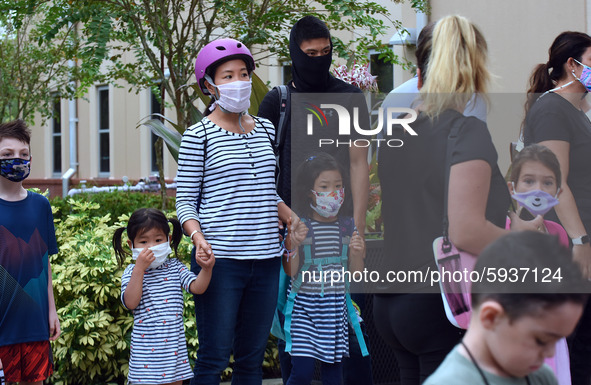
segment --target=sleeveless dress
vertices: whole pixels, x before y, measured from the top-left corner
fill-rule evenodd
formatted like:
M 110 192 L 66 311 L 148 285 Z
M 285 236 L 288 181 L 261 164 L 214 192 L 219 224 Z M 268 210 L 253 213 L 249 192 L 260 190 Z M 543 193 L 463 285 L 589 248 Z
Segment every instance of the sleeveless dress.
M 342 275 L 342 264 L 323 264 L 320 269 L 314 264 L 309 268 L 308 273 L 304 273 L 304 281 L 297 293 L 292 313 L 291 334 L 292 342 L 291 355 L 311 357 L 324 362 L 333 363 L 342 361 L 343 357 L 348 357 L 348 320 L 344 281 L 330 283 L 331 271 L 337 271 Z M 322 258 L 339 256 L 341 254 L 340 231 L 338 222 L 323 223 L 312 220 L 310 224 L 314 235 L 312 247 L 313 253 L 313 261 Z

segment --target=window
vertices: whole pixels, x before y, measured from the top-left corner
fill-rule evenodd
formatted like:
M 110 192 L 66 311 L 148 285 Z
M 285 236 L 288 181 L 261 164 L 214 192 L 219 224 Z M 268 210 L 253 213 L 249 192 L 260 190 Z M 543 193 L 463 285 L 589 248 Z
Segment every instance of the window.
M 381 93 L 386 94 L 390 92 L 393 88 L 394 82 L 394 78 L 393 65 L 384 61 L 383 59 L 379 59 L 379 54 L 375 53 L 370 56 L 370 67 L 372 75 L 377 76 L 377 81 L 379 89 Z
M 52 171 L 55 176 L 60 176 L 62 171 L 62 145 L 61 141 L 62 137 L 61 126 L 61 100 L 59 96 L 55 95 L 54 97 L 52 110 L 52 117 L 50 121 L 51 128 L 52 142 Z
M 292 80 L 292 74 L 291 61 L 281 62 L 282 68 L 281 66 L 282 72 L 282 79 L 281 84 L 287 84 L 288 81 Z
M 99 159 L 99 176 L 108 176 L 110 172 L 110 139 L 109 116 L 109 91 L 108 86 L 98 87 L 98 129 Z
M 375 76 L 378 76 L 376 80 L 378 84 L 379 94 L 372 93 L 370 101 L 372 109 L 371 114 L 372 125 L 377 119 L 378 109 L 386 95 L 393 89 L 394 83 L 394 72 L 393 65 L 384 61 L 383 59 L 380 59 L 378 53 L 372 53 L 370 56 L 370 73 Z
M 158 173 L 157 158 L 156 150 L 155 145 L 158 136 L 151 132 L 150 134 L 151 138 L 150 142 L 151 146 L 151 172 L 156 174 Z M 161 104 L 156 95 L 151 91 L 151 115 L 156 113 L 161 114 Z

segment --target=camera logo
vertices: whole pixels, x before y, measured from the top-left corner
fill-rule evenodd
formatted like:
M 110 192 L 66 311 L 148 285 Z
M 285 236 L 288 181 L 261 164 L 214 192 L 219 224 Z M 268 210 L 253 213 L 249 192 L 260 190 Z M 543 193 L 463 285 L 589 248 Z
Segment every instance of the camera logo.
M 376 128 L 363 129 L 359 122 L 359 108 L 354 106 L 352 118 L 348 109 L 338 104 L 320 104 L 320 107 L 310 103 L 304 103 L 308 106 L 305 109 L 310 112 L 307 116 L 307 135 L 313 135 L 314 131 L 314 126 L 320 124 L 321 127 L 328 126 L 328 120 L 324 111 L 328 109 L 336 111 L 338 122 L 338 133 L 339 139 L 328 139 L 330 138 L 319 139 L 319 147 L 326 146 L 330 146 L 369 147 L 372 142 L 377 143 L 378 148 L 382 144 L 392 147 L 401 147 L 404 142 L 400 139 L 387 139 L 392 135 L 393 127 L 399 124 L 410 136 L 418 136 L 409 124 L 416 120 L 417 116 L 416 111 L 410 108 L 398 107 L 388 107 L 385 114 L 381 106 L 378 111 L 378 120 Z M 351 139 L 340 140 L 340 137 L 346 136 L 350 136 L 352 132 L 352 128 L 359 134 L 370 138 L 358 139 L 353 140 Z M 373 138 L 381 133 L 383 134 L 383 138 Z M 384 126 L 384 116 L 386 121 Z

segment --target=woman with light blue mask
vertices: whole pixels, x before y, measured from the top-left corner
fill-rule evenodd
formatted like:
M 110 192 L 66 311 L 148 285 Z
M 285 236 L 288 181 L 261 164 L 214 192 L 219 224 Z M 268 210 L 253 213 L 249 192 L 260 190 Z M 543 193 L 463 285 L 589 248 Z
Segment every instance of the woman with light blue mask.
M 558 158 L 562 177 L 560 202 L 555 208 L 555 212 L 548 213 L 545 217 L 551 220 L 559 220 L 573 243 L 573 258 L 581 267 L 583 274 L 591 279 L 591 247 L 588 236 L 591 232 L 591 173 L 588 166 L 591 162 L 591 123 L 585 113 L 587 104 L 584 98 L 591 89 L 591 37 L 585 33 L 575 32 L 562 32 L 554 41 L 549 51 L 549 59 L 547 63 L 538 65 L 531 75 L 526 106 L 526 116 L 523 126 L 523 138 L 526 146 L 532 143 L 538 143 L 550 149 Z M 591 307 L 588 305 L 570 342 L 572 384 L 588 384 L 591 379 Z

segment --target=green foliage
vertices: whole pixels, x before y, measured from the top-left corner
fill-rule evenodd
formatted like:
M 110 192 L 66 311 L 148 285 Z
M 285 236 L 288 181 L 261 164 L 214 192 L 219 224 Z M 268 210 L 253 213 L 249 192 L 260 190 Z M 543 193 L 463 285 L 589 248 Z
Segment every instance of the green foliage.
M 199 96 L 189 85 L 193 81 L 193 64 L 198 51 L 208 42 L 221 37 L 235 37 L 250 47 L 257 61 L 276 54 L 282 59 L 288 59 L 288 36 L 292 25 L 304 15 L 312 14 L 325 21 L 333 33 L 335 53 L 349 62 L 366 63 L 369 49 L 376 49 L 387 61 L 404 62 L 381 39 L 390 25 L 403 30 L 399 21 L 393 20 L 386 7 L 375 1 L 337 0 L 320 0 L 313 2 L 298 0 L 275 1 L 271 0 L 148 0 L 139 2 L 134 0 L 55 0 L 51 1 L 5 0 L 0 2 L 0 9 L 17 29 L 22 29 L 27 20 L 35 18 L 36 22 L 31 30 L 41 47 L 59 47 L 64 59 L 72 59 L 77 62 L 71 74 L 77 83 L 77 96 L 83 96 L 90 85 L 102 82 L 117 84 L 117 80 L 124 80 L 136 91 L 146 88 L 163 89 L 170 98 L 176 115 L 173 120 L 184 129 L 194 122 L 194 105 Z M 428 5 L 427 0 L 412 0 L 411 6 L 424 11 Z M 347 41 L 339 39 L 340 31 L 353 38 Z M 390 0 L 396 4 L 404 0 Z M 67 40 L 65 46 L 58 43 Z M 71 26 L 77 26 L 78 30 L 73 30 Z
M 33 123 L 34 113 L 39 112 L 44 118 L 52 114 L 52 106 L 55 96 L 48 89 L 67 95 L 71 88 L 68 83 L 70 71 L 65 53 L 69 42 L 69 30 L 64 30 L 57 34 L 51 44 L 38 44 L 38 32 L 32 27 L 35 22 L 34 17 L 24 17 L 16 21 L 9 16 L 15 13 L 6 12 L 7 5 L 0 2 L 0 55 L 1 59 L 0 64 L 0 122 L 10 121 L 16 118 L 23 118 L 29 123 Z
M 50 382 L 56 385 L 83 385 L 124 384 L 128 371 L 129 351 L 133 321 L 132 313 L 123 307 L 120 300 L 121 290 L 121 278 L 124 268 L 117 264 L 111 244 L 112 237 L 115 229 L 126 224 L 130 214 L 139 207 L 158 207 L 158 196 L 139 193 L 115 192 L 90 195 L 83 194 L 65 199 L 52 198 L 56 232 L 59 246 L 59 253 L 51 257 L 54 293 L 62 330 L 60 338 L 53 343 L 55 370 Z M 195 362 L 199 345 L 195 321 L 193 297 L 184 291 L 184 319 L 186 340 L 191 364 Z M 266 375 L 275 377 L 279 373 L 276 343 L 270 338 L 262 367 Z M 179 258 L 188 265 L 192 245 L 186 237 L 179 246 Z M 223 379 L 231 378 L 232 369 L 231 364 L 224 373 Z M 177 213 L 169 210 L 166 215 L 173 218 Z
M 51 204 L 55 211 L 54 216 L 55 220 L 65 221 L 71 215 L 77 215 L 75 211 L 78 207 L 73 203 L 79 203 L 88 202 L 97 204 L 92 211 L 92 216 L 106 217 L 108 213 L 110 216 L 107 222 L 108 225 L 113 225 L 119 216 L 126 214 L 130 214 L 137 209 L 145 207 L 160 208 L 162 203 L 160 196 L 156 194 L 128 191 L 130 192 L 103 192 L 91 194 L 89 193 L 84 193 L 65 198 L 57 197 L 52 198 Z
M 55 220 L 56 234 L 60 246 L 58 254 L 51 258 L 55 299 L 61 324 L 62 333 L 60 337 L 53 345 L 55 357 L 55 373 L 52 380 L 55 385 L 121 383 L 128 370 L 128 362 L 130 338 L 133 321 L 132 314 L 123 308 L 119 299 L 122 270 L 118 265 L 112 252 L 111 239 L 116 225 L 109 225 L 110 215 L 100 216 L 92 215 L 100 206 L 96 203 L 70 200 L 72 213 L 63 220 Z

